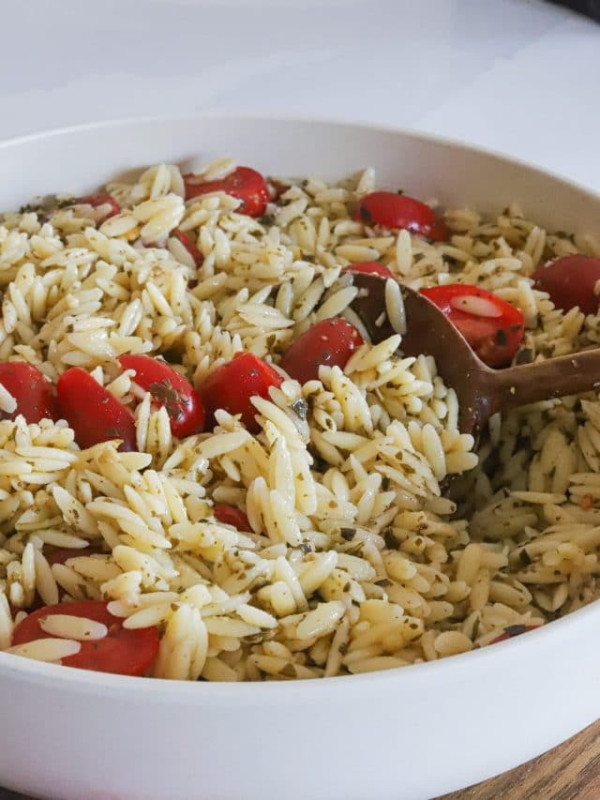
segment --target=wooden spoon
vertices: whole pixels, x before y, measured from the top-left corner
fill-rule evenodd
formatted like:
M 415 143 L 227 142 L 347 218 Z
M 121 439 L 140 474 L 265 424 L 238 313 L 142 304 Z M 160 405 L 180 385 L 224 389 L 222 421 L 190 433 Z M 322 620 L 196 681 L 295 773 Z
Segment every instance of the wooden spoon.
M 491 369 L 478 358 L 466 340 L 445 314 L 425 297 L 405 286 L 400 286 L 407 329 L 399 346 L 405 356 L 429 355 L 435 359 L 438 373 L 447 385 L 455 390 L 459 404 L 459 430 L 477 437 L 491 416 L 496 412 L 540 401 L 600 388 L 600 347 L 569 355 L 502 369 Z M 398 332 L 389 321 L 402 316 L 401 308 L 389 309 L 395 294 L 386 291 L 387 279 L 376 275 L 354 272 L 352 281 L 361 291 L 352 306 L 364 324 L 374 344 Z

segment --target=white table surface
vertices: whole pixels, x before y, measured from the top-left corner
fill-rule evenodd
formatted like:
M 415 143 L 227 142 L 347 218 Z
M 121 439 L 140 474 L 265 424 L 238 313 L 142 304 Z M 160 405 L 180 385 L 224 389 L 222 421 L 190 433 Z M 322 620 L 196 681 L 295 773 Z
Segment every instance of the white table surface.
M 222 110 L 329 116 L 369 120 L 440 133 L 512 154 L 600 190 L 600 24 L 539 0 L 174 0 L 0 0 L 0 138 L 77 123 L 139 115 Z

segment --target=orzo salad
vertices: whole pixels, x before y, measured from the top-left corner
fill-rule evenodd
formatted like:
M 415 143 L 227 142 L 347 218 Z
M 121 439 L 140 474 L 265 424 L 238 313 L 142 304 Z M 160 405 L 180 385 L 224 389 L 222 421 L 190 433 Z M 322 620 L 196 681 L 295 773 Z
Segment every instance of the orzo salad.
M 331 185 L 316 178 L 274 179 L 225 158 L 189 175 L 169 163 L 148 168 L 134 183 L 110 183 L 97 194 L 47 196 L 0 218 L 0 651 L 84 669 L 185 680 L 246 681 L 326 677 L 401 667 L 463 653 L 528 631 L 596 599 L 600 537 L 600 403 L 595 393 L 551 400 L 493 417 L 481 441 L 459 431 L 457 395 L 438 375 L 432 357 L 404 357 L 401 331 L 375 344 L 353 305 L 359 291 L 352 276 L 365 271 L 422 292 L 448 315 L 483 361 L 495 368 L 574 352 L 600 343 L 600 243 L 592 237 L 543 230 L 514 204 L 492 218 L 471 209 L 439 209 L 433 201 L 379 188 L 371 168 Z M 451 477 L 460 476 L 451 500 L 445 490 Z

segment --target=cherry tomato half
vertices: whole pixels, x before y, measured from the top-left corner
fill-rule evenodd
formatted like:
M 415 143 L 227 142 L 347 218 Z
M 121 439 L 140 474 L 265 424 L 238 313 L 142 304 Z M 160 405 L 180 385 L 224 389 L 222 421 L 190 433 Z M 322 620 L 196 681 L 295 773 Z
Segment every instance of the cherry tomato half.
M 107 635 L 102 639 L 91 641 L 82 641 L 80 651 L 76 654 L 62 659 L 62 665 L 116 674 L 139 676 L 145 674 L 155 661 L 159 646 L 159 637 L 156 627 L 129 630 L 123 627 L 123 619 L 113 616 L 108 610 L 106 601 L 84 601 L 83 602 L 65 603 L 43 607 L 31 613 L 14 628 L 12 640 L 13 646 L 24 644 L 38 639 L 53 638 L 51 634 L 45 632 L 39 624 L 41 619 L 56 614 L 87 618 L 104 624 L 108 629 Z
M 449 237 L 449 232 L 442 218 L 437 215 L 428 205 L 408 196 L 384 191 L 378 191 L 363 196 L 358 203 L 356 217 L 368 225 L 381 225 L 387 228 L 405 229 L 435 241 L 446 241 Z
M 537 269 L 532 276 L 535 288 L 548 293 L 552 301 L 557 308 L 566 311 L 578 306 L 584 314 L 596 314 L 600 305 L 600 296 L 594 292 L 595 285 L 600 279 L 600 258 L 581 255 L 569 255 L 557 259 Z
M 60 377 L 57 384 L 57 396 L 60 413 L 74 431 L 77 444 L 84 450 L 98 443 L 114 439 L 121 439 L 122 443 L 119 449 L 125 451 L 136 450 L 136 432 L 133 414 L 81 367 L 72 367 L 64 372 Z
M 135 369 L 134 381 L 143 389 L 151 394 L 155 407 L 164 406 L 169 414 L 171 431 L 179 439 L 203 430 L 205 416 L 202 400 L 191 384 L 162 359 L 141 355 L 123 355 L 118 360 L 124 369 Z
M 505 628 L 504 633 L 492 640 L 489 644 L 493 644 L 513 638 L 529 631 L 535 630 L 537 626 L 530 626 L 523 624 L 514 624 L 516 625 L 511 625 Z
M 384 278 L 390 278 L 394 279 L 393 273 L 384 265 L 378 262 L 357 262 L 345 268 L 344 271 L 355 273 L 373 274 L 378 275 Z
M 24 416 L 28 424 L 36 423 L 45 417 L 55 421 L 60 418 L 52 384 L 36 367 L 25 362 L 7 362 L 0 364 L 0 383 L 14 398 L 17 404 L 16 410 L 11 414 L 0 412 L 0 419 L 15 419 L 20 414 Z
M 445 313 L 462 334 L 482 361 L 492 367 L 502 366 L 509 363 L 523 341 L 524 333 L 524 317 L 520 310 L 488 291 L 472 285 L 450 284 L 421 290 L 420 292 Z
M 241 531 L 250 531 L 251 529 L 249 521 L 245 513 L 240 509 L 234 506 L 227 504 L 215 504 L 213 508 L 213 513 L 218 522 L 232 526 Z
M 102 221 L 107 219 L 120 213 L 120 205 L 112 195 L 105 193 L 97 193 L 79 198 L 77 202 L 79 204 L 89 205 L 95 208 L 106 206 L 106 213 L 102 216 Z
M 248 167 L 240 166 L 224 179 L 207 181 L 203 180 L 202 177 L 190 173 L 183 176 L 185 188 L 185 199 L 189 200 L 198 196 L 217 191 L 222 191 L 242 201 L 238 211 L 252 217 L 258 217 L 264 214 L 266 206 L 270 199 L 269 189 L 263 175 Z
M 281 385 L 283 379 L 279 373 L 268 364 L 251 353 L 237 353 L 231 361 L 219 367 L 209 374 L 198 387 L 198 391 L 204 403 L 209 427 L 214 427 L 214 412 L 218 409 L 224 409 L 232 414 L 241 414 L 242 422 L 250 432 L 257 432 L 260 427 L 254 418 L 257 412 L 251 402 L 251 397 L 256 396 L 268 398 L 270 387 Z
M 203 255 L 187 233 L 179 229 L 176 229 L 171 232 L 171 236 L 179 240 L 179 241 L 192 257 L 196 265 L 197 266 L 201 266 L 203 262 Z
M 281 359 L 280 366 L 291 376 L 303 384 L 311 380 L 318 379 L 319 366 L 338 366 L 343 369 L 353 353 L 363 342 L 362 337 L 357 329 L 343 318 L 335 317 L 320 322 L 308 329 L 290 346 Z

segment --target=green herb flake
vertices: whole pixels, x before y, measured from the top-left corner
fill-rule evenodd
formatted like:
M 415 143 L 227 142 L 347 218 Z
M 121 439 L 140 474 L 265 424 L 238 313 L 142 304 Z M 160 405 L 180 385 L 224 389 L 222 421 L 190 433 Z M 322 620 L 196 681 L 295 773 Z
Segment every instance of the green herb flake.
M 525 547 L 519 552 L 519 560 L 523 566 L 529 566 L 532 562 L 531 557 Z
M 372 216 L 368 208 L 361 202 L 358 209 L 359 211 L 359 215 L 361 219 L 365 224 L 370 225 L 372 222 Z
M 391 529 L 389 529 L 384 532 L 383 538 L 388 549 L 397 549 L 398 544 L 396 538 L 393 533 Z
M 526 632 L 527 628 L 525 624 L 516 624 L 514 625 L 507 626 L 504 630 L 507 635 L 511 637 L 517 636 L 522 634 L 522 633 Z

